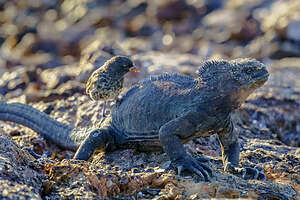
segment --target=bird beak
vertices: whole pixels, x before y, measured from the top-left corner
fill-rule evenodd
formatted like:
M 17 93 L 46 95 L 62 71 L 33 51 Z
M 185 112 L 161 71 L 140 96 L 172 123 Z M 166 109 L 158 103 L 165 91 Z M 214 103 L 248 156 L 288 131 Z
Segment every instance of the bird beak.
M 134 72 L 140 72 L 139 68 L 138 70 L 135 66 L 130 68 L 129 67 L 129 71 Z

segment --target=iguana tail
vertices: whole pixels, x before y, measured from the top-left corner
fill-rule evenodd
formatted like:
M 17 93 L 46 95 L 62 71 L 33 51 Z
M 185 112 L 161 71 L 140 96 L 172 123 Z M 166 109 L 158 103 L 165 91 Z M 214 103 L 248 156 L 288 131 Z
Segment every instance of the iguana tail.
M 0 120 L 7 121 L 15 122 L 23 125 L 35 131 L 45 138 L 56 144 L 61 147 L 72 150 L 76 150 L 79 146 L 82 140 L 84 140 L 84 134 L 78 135 L 73 128 L 65 124 L 59 122 L 51 118 L 46 114 L 35 109 L 28 105 L 19 103 L 9 103 L 9 104 L 4 101 L 0 101 Z

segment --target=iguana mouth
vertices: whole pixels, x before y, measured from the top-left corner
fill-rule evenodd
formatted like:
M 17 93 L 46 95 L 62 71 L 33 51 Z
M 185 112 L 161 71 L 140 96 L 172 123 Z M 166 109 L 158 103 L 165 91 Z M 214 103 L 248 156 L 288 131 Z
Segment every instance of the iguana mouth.
M 264 81 L 268 80 L 269 74 L 267 71 L 262 72 L 264 73 L 259 73 L 255 74 L 252 78 L 256 81 Z
M 255 89 L 261 86 L 268 80 L 269 75 L 270 74 L 266 71 L 262 73 L 258 73 L 256 74 L 252 77 L 253 79 L 251 88 L 252 86 Z

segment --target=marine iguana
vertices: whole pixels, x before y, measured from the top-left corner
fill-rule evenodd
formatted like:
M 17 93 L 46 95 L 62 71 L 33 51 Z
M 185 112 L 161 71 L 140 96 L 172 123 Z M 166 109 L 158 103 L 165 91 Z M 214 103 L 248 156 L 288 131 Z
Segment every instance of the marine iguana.
M 216 133 L 221 145 L 224 170 L 234 173 L 240 172 L 239 161 L 239 144 L 237 134 L 234 130 L 230 115 L 232 111 L 239 107 L 252 92 L 263 85 L 267 80 L 269 75 L 265 65 L 253 59 L 238 59 L 230 61 L 208 61 L 199 67 L 196 78 L 175 74 L 165 74 L 147 79 L 132 87 L 112 110 L 111 114 L 106 118 L 101 127 L 88 132 L 67 126 L 52 119 L 45 114 L 27 105 L 15 103 L 0 102 L 0 120 L 17 122 L 34 130 L 46 138 L 62 147 L 76 151 L 73 159 L 87 160 L 92 154 L 96 148 L 102 148 L 106 150 L 111 150 L 119 148 L 138 148 L 144 150 L 152 150 L 163 149 L 176 167 L 180 170 L 185 169 L 196 174 L 203 180 L 208 180 L 212 171 L 209 166 L 195 159 L 185 151 L 183 144 L 195 138 L 210 135 Z M 253 168 L 247 168 L 244 172 L 257 177 L 259 172 Z

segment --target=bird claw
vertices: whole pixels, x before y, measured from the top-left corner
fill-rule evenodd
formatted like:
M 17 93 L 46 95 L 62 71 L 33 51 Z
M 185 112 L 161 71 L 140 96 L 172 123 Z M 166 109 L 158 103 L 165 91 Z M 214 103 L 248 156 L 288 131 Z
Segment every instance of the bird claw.
M 117 107 L 120 106 L 123 100 L 123 98 L 117 98 L 115 102 L 115 106 Z
M 263 168 L 259 167 L 251 168 L 253 167 L 239 167 L 235 166 L 231 163 L 230 162 L 225 166 L 224 171 L 228 172 L 232 174 L 239 175 L 244 179 L 246 180 L 250 180 L 254 179 L 255 180 L 259 180 L 263 181 L 267 178 L 266 177 L 263 171 Z
M 178 172 L 178 176 L 180 176 L 182 171 L 186 170 L 190 172 L 194 173 L 200 177 L 201 181 L 208 181 L 209 179 L 212 175 L 212 169 L 207 165 L 200 162 L 199 161 L 198 159 L 195 159 L 189 156 L 187 156 L 177 161 L 176 160 L 176 164 Z M 205 160 L 207 161 L 206 158 Z M 201 158 L 200 160 L 202 160 Z

